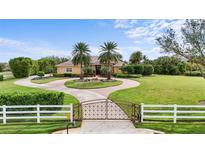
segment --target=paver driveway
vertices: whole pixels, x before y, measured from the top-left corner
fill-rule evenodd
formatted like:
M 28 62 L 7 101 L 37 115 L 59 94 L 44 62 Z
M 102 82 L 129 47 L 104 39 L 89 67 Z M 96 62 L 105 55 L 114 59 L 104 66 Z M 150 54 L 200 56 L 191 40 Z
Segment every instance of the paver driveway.
M 127 79 L 117 79 L 123 81 L 122 85 L 117 86 L 104 88 L 96 89 L 80 89 L 68 88 L 64 86 L 64 83 L 69 80 L 73 80 L 74 79 L 69 79 L 57 80 L 49 83 L 43 84 L 37 84 L 33 83 L 30 81 L 32 77 L 29 77 L 29 78 L 16 81 L 15 84 L 23 86 L 39 88 L 49 90 L 54 90 L 62 92 L 73 95 L 74 96 L 81 102 L 86 101 L 98 99 L 106 99 L 109 94 L 117 90 L 128 88 L 135 87 L 139 85 L 139 83 L 135 81 Z M 125 134 L 135 133 L 139 134 L 144 133 L 148 133 L 148 134 L 152 133 L 156 133 L 156 131 L 145 129 L 136 129 L 133 125 L 129 120 L 120 120 L 122 121 L 116 120 L 112 120 L 100 121 L 94 120 L 96 121 L 83 121 L 82 124 L 81 129 L 79 129 L 79 133 L 88 134 L 94 133 L 97 134 L 107 133 L 105 134 L 112 133 L 127 133 Z M 61 131 L 57 133 L 66 133 L 66 131 Z

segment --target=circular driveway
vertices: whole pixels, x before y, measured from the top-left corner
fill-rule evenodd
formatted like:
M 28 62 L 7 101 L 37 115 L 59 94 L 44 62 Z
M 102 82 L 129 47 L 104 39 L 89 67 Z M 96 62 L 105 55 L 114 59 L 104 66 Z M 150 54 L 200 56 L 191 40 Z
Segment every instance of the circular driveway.
M 121 85 L 110 87 L 95 89 L 81 89 L 67 88 L 64 84 L 65 82 L 69 80 L 73 80 L 73 78 L 71 79 L 66 79 L 58 80 L 44 84 L 40 84 L 32 83 L 31 81 L 32 77 L 29 77 L 29 78 L 17 80 L 15 83 L 15 84 L 23 86 L 32 87 L 49 90 L 54 90 L 62 92 L 73 95 L 74 96 L 81 102 L 86 101 L 98 99 L 104 99 L 108 97 L 112 92 L 123 89 L 135 87 L 139 85 L 139 82 L 133 80 L 125 79 L 116 79 L 123 82 Z

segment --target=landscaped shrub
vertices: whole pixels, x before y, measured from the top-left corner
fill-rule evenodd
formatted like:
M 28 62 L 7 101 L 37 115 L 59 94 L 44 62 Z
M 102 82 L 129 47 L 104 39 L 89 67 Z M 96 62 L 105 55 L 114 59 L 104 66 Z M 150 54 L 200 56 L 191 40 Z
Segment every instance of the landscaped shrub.
M 134 70 L 134 74 L 143 74 L 144 70 L 144 65 L 140 64 L 136 64 L 138 65 L 130 65 L 132 66 Z
M 144 65 L 144 68 L 143 75 L 152 75 L 154 73 L 154 69 L 152 65 Z
M 162 74 L 162 66 L 160 65 L 154 65 L 154 73 L 157 74 Z
M 83 70 L 85 75 L 88 76 L 93 75 L 93 71 L 92 67 L 85 67 Z
M 0 81 L 3 81 L 4 78 L 3 75 L 0 75 Z
M 38 104 L 43 105 L 62 105 L 64 101 L 64 93 L 60 92 L 36 92 L 30 93 L 24 92 L 19 93 L 15 92 L 16 93 L 0 93 L 0 106 L 5 105 L 34 105 Z
M 186 71 L 185 74 L 187 76 L 202 76 L 201 72 L 199 71 Z
M 101 75 L 104 76 L 108 74 L 108 68 L 106 67 L 101 67 L 100 72 Z
M 126 65 L 121 67 L 122 72 L 129 74 L 134 74 L 135 72 L 133 65 Z
M 30 73 L 32 65 L 32 60 L 30 58 L 24 57 L 20 57 L 12 59 L 9 62 L 10 67 L 15 78 L 19 78 L 28 77 Z
M 61 74 L 53 73 L 53 77 L 64 77 L 64 74 Z
M 43 71 L 40 71 L 36 74 L 41 78 L 45 75 Z
M 55 73 L 54 72 L 53 77 L 79 77 L 81 75 L 77 74 L 67 73 L 59 74 Z
M 140 74 L 124 74 L 118 73 L 120 74 L 115 73 L 117 74 L 112 74 L 113 77 L 122 78 L 139 78 L 143 76 Z
M 64 77 L 79 77 L 81 75 L 69 73 L 64 73 Z
M 172 75 L 176 75 L 180 74 L 180 73 L 177 66 L 173 65 L 170 65 L 169 68 L 169 73 L 167 74 Z

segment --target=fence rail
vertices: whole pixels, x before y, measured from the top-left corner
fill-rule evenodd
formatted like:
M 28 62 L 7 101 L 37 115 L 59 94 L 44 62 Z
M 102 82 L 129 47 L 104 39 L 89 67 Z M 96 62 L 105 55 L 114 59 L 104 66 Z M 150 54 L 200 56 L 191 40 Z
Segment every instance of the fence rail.
M 41 122 L 41 119 L 63 119 L 69 119 L 71 123 L 72 121 L 73 123 L 73 104 L 67 105 L 42 105 L 36 104 L 38 105 L 30 105 L 8 106 L 5 105 L 1 106 L 0 107 L 1 112 L 0 113 L 0 118 L 3 122 L 3 124 L 6 124 L 8 119 L 36 119 L 38 124 L 39 123 Z M 56 110 L 47 110 L 50 108 L 54 109 Z M 65 115 L 57 115 L 55 114 L 59 114 L 60 113 Z M 24 109 L 23 111 L 21 110 Z M 27 109 L 29 110 L 24 110 Z M 30 115 L 33 114 L 35 115 Z M 46 107 L 46 111 L 45 109 Z M 32 109 L 34 110 L 31 110 Z M 42 110 L 43 109 L 45 110 Z M 42 115 L 43 114 L 45 115 Z M 28 116 L 25 116 L 26 115 Z
M 177 121 L 177 119 L 205 119 L 205 105 L 179 105 L 175 104 L 171 105 L 161 105 L 143 104 L 142 102 L 141 107 L 141 122 L 144 122 L 144 119 L 148 118 L 149 119 L 173 119 L 173 122 L 176 123 Z M 160 108 L 161 109 L 156 109 L 156 108 Z M 168 115 L 165 114 L 170 114 Z M 200 115 L 197 114 L 202 114 Z

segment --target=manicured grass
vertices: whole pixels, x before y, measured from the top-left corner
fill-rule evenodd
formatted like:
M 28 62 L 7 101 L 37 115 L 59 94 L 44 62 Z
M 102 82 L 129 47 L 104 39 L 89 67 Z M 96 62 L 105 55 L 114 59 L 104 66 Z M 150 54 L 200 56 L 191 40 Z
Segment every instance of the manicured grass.
M 87 82 L 71 81 L 67 81 L 65 84 L 66 87 L 80 89 L 92 89 L 103 88 L 107 87 L 116 86 L 122 84 L 122 81 L 102 81 L 104 82 L 100 81 L 93 81 Z
M 30 81 L 34 83 L 41 84 L 47 83 L 57 80 L 61 80 L 66 78 L 64 78 L 50 77 L 49 78 L 45 78 L 33 80 Z
M 205 100 L 205 80 L 201 77 L 197 77 L 175 76 L 171 76 L 155 75 L 151 77 L 144 77 L 137 79 L 132 79 L 140 82 L 140 86 L 133 88 L 121 90 L 113 93 L 108 97 L 115 102 L 122 103 L 133 103 L 138 104 L 142 103 L 149 104 L 199 104 L 199 100 Z M 165 132 L 166 133 L 179 133 L 184 134 L 193 133 L 191 134 L 198 133 L 205 133 L 205 126 L 204 128 L 205 122 L 195 122 L 197 123 L 189 122 L 179 122 L 175 124 L 171 123 L 163 122 L 159 122 L 155 121 L 157 122 L 153 122 L 138 124 L 136 124 L 136 127 L 141 128 L 148 128 Z
M 67 125 L 67 121 L 63 120 L 59 121 L 60 120 L 54 120 L 51 122 L 46 122 L 46 121 L 39 124 L 36 123 L 36 121 L 32 122 L 27 122 L 23 120 L 20 120 L 20 122 L 10 122 L 8 119 L 8 124 L 4 125 L 3 125 L 1 120 L 0 122 L 0 134 L 32 134 L 39 133 L 37 134 L 44 133 L 50 133 L 57 130 L 65 129 Z M 17 80 L 15 79 L 10 79 L 12 80 L 8 80 L 0 82 L 0 92 L 29 92 L 46 91 L 46 90 L 39 89 L 35 88 L 25 87 L 16 85 L 13 83 Z M 65 94 L 64 103 L 64 104 L 68 104 L 72 103 L 75 104 L 79 103 L 77 99 L 71 95 Z
M 172 134 L 205 134 L 205 123 L 203 122 L 190 123 L 186 122 L 188 123 L 179 123 L 175 124 L 171 123 L 150 123 L 136 124 L 135 126 L 138 128 L 147 128 L 156 130 L 161 131 L 165 132 L 163 133 Z
M 11 79 L 15 77 L 13 76 L 12 72 L 0 72 L 0 75 L 3 75 L 5 81 L 5 79 Z
M 113 93 L 108 97 L 112 100 L 119 103 L 134 103 L 138 104 L 142 103 L 149 104 L 198 104 L 199 99 L 200 100 L 205 100 L 205 80 L 201 77 L 196 77 L 176 76 L 171 76 L 155 75 L 151 77 L 144 77 L 136 79 L 132 79 L 140 82 L 140 86 L 138 87 L 127 89 L 121 90 Z
M 64 119 L 64 121 L 48 122 L 42 122 L 39 124 L 38 124 L 34 122 L 25 122 L 11 123 L 5 124 L 7 125 L 0 124 L 0 134 L 49 134 L 55 131 L 65 129 L 67 128 L 68 121 L 67 123 Z M 76 125 L 79 126 L 79 124 Z
M 16 85 L 13 83 L 17 80 L 15 79 L 10 79 L 12 80 L 8 80 L 0 82 L 0 92 L 32 92 L 47 91 L 47 90 L 40 89 L 36 88 L 27 87 Z M 74 97 L 68 94 L 65 94 L 64 103 L 65 104 L 69 104 L 71 103 L 76 104 L 80 102 Z

